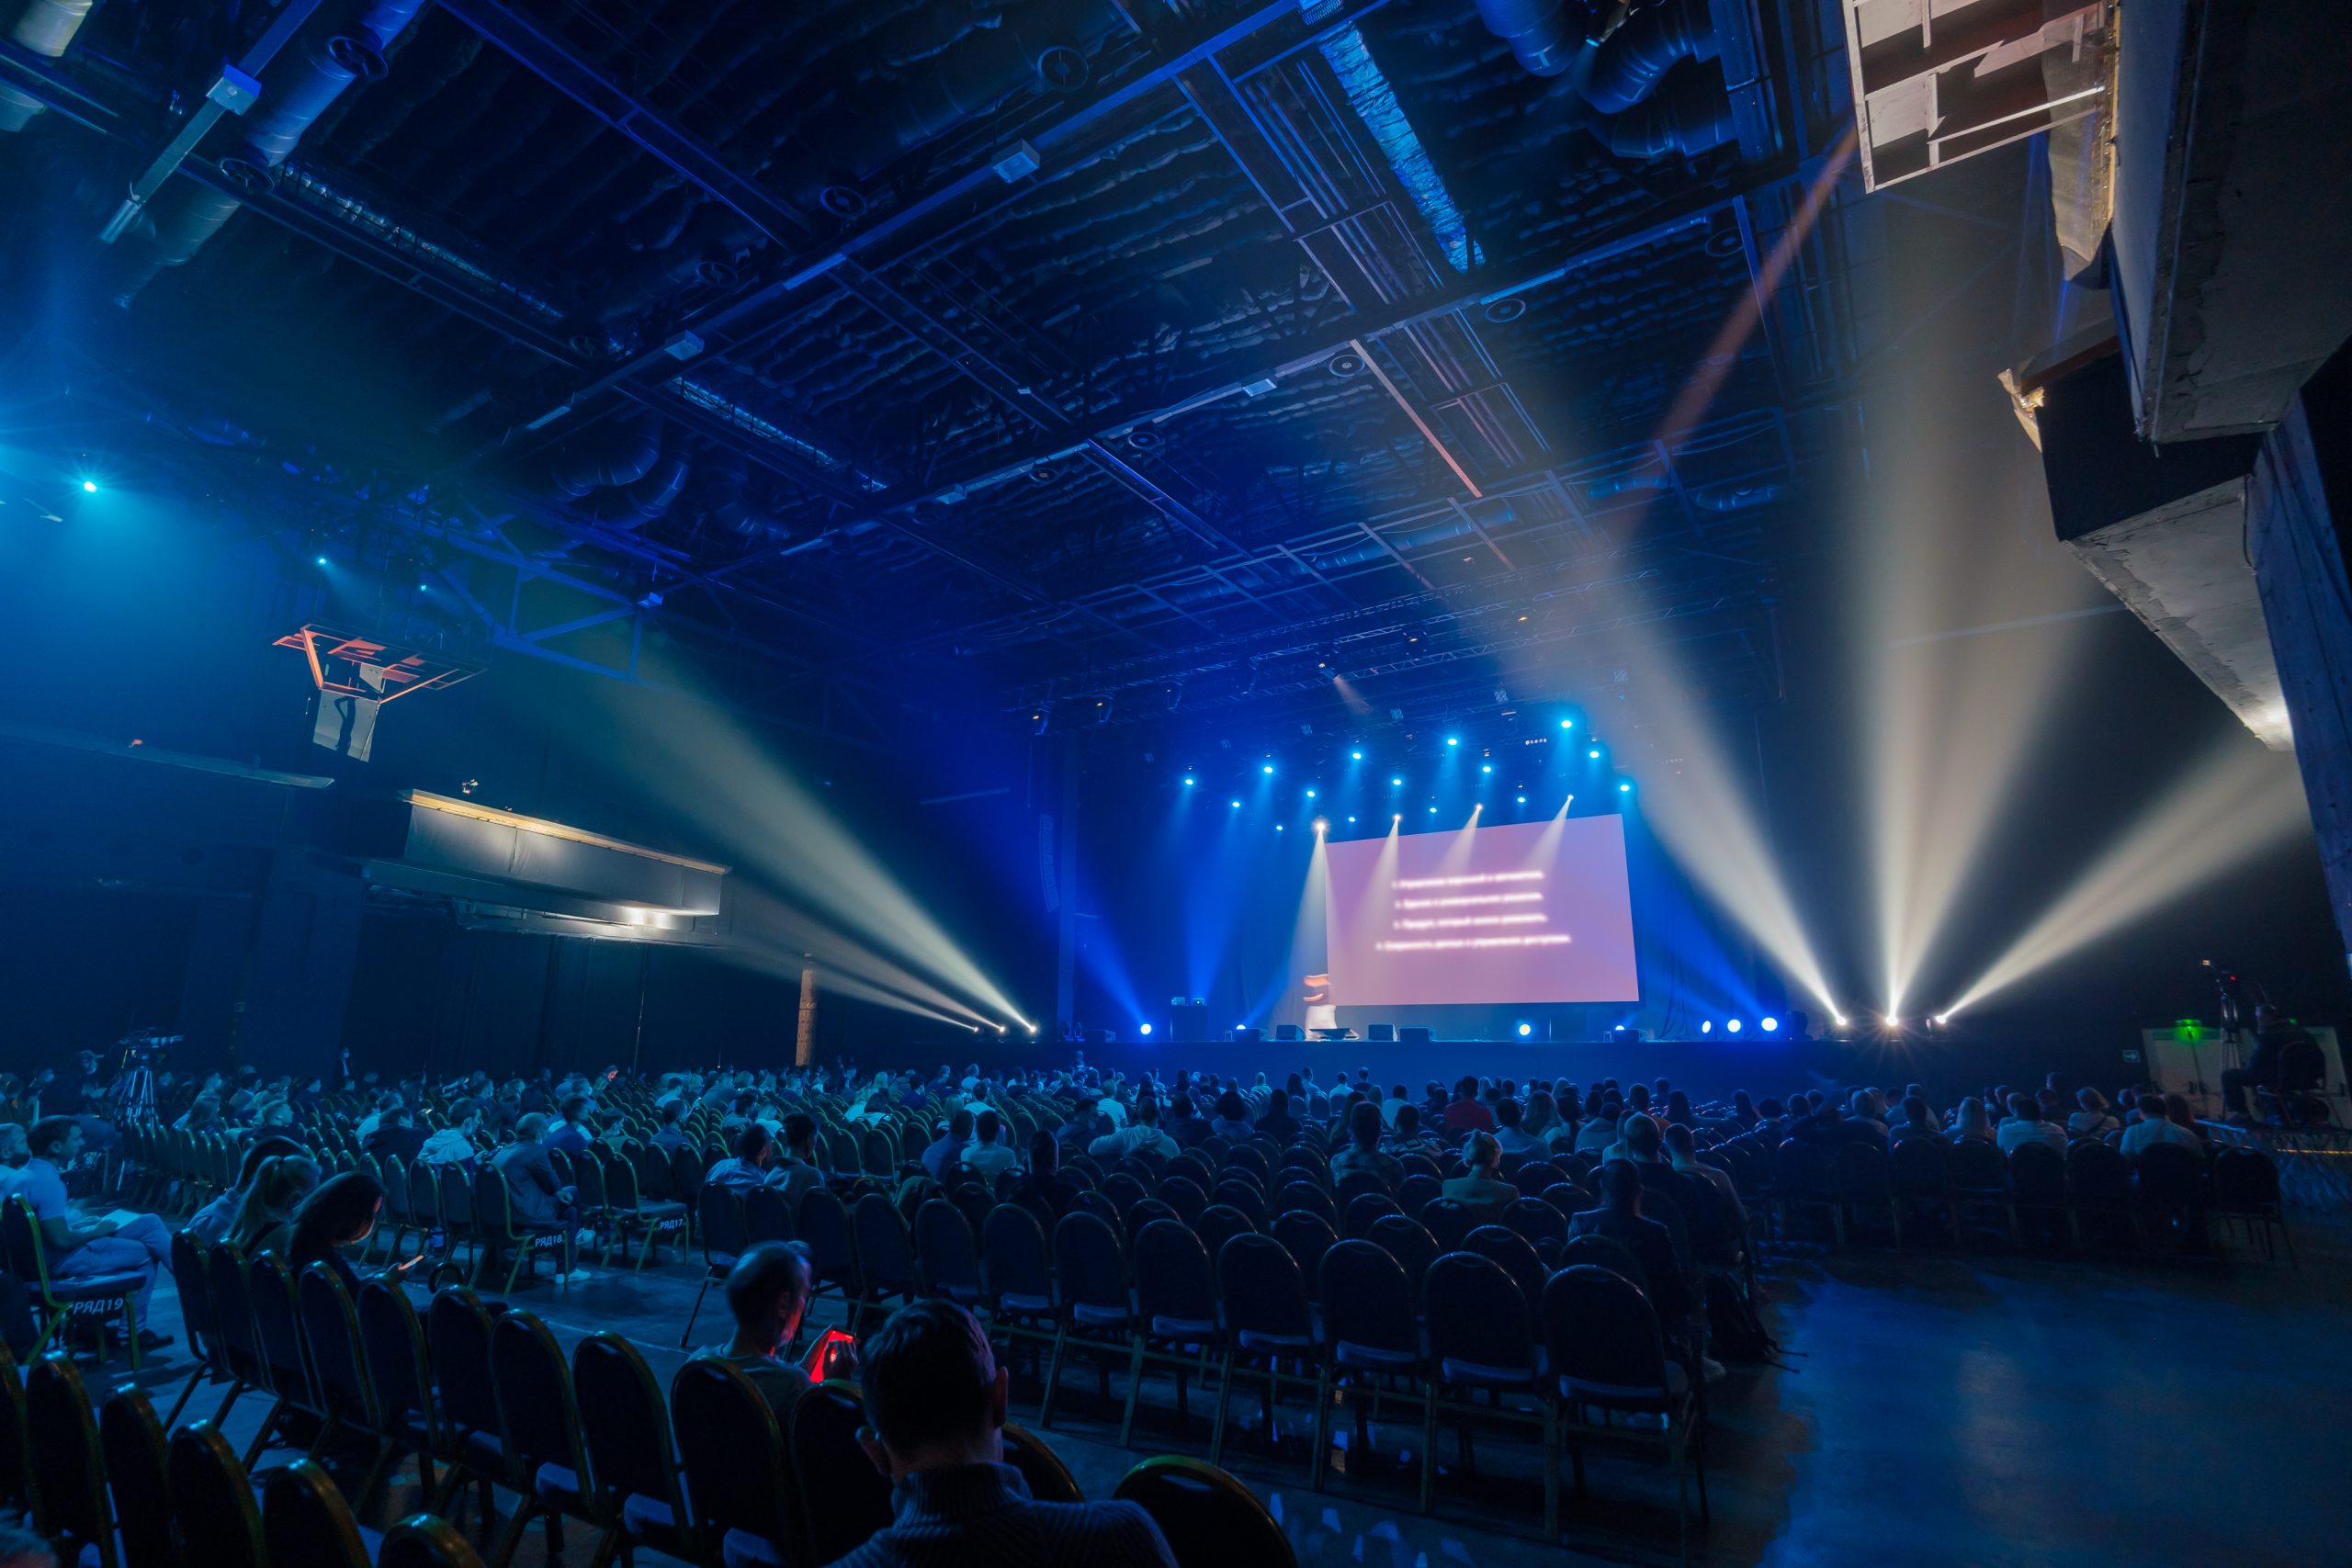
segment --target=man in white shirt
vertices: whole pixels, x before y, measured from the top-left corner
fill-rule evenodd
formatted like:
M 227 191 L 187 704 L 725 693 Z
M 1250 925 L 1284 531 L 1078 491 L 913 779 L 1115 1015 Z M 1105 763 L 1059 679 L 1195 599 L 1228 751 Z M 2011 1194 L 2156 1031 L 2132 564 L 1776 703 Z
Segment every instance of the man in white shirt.
M 2157 1106 L 2154 1096 L 2143 1096 L 2142 1103 L 2144 1108 L 2139 1119 L 2124 1129 L 2121 1140 L 2121 1151 L 2127 1159 L 2136 1159 L 2143 1150 L 2154 1144 L 2166 1143 L 2202 1152 L 2200 1141 L 2193 1131 L 2172 1121 Z
M 2064 1130 L 2054 1123 L 2041 1120 L 2038 1103 L 2033 1097 L 2014 1092 L 2008 1100 L 2009 1116 L 2001 1122 L 1996 1131 L 1996 1142 L 2005 1156 L 2027 1143 L 2041 1143 L 2063 1156 L 2067 1150 Z
M 974 1120 L 975 1142 L 963 1150 L 960 1161 L 962 1168 L 972 1171 L 993 1191 L 998 1177 L 1008 1171 L 1017 1169 L 1021 1163 L 1017 1153 L 1001 1142 L 1002 1120 L 994 1110 L 982 1110 Z
M 1088 1146 L 1088 1154 L 1099 1159 L 1115 1160 L 1138 1151 L 1170 1158 L 1180 1152 L 1178 1144 L 1158 1126 L 1159 1108 L 1157 1101 L 1147 1098 L 1137 1101 L 1134 1123 L 1094 1139 Z

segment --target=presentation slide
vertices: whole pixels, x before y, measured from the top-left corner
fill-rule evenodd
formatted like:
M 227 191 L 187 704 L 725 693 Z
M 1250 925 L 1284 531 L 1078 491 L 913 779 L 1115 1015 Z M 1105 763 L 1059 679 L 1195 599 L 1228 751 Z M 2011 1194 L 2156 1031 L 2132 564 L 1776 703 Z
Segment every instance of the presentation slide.
M 1604 815 L 1414 835 L 1332 842 L 1326 845 L 1328 967 L 1332 1001 L 1340 1006 L 1503 1005 L 1636 1000 L 1638 987 L 1622 818 Z

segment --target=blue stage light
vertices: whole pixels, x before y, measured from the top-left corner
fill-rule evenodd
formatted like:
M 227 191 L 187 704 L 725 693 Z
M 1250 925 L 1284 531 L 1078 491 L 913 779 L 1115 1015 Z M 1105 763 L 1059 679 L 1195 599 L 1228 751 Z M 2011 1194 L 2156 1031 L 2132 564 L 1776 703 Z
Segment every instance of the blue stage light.
M 1460 743 L 1458 737 L 1447 737 L 1444 743 L 1450 748 L 1458 747 Z
M 1527 1038 L 1532 1036 L 1534 1031 L 1532 1022 L 1521 1021 L 1516 1026 L 1516 1033 L 1521 1038 Z
M 1196 785 L 1197 781 L 1195 777 L 1188 774 L 1182 777 L 1182 784 L 1186 787 L 1192 787 Z
M 1277 823 L 1275 827 L 1274 830 L 1278 832 L 1285 831 L 1285 825 Z
M 1144 1037 L 1149 1037 L 1153 1032 L 1153 1025 L 1148 1021 L 1138 1024 L 1138 1035 Z
M 1713 1025 L 1712 1020 L 1704 1020 L 1700 1026 L 1700 1032 L 1703 1035 L 1712 1033 Z
M 1769 1033 L 1777 1032 L 1780 1026 L 1780 1022 L 1777 1017 L 1768 1015 L 1760 1020 L 1759 1026 L 1764 1032 Z
M 1523 806 L 1527 803 L 1527 797 L 1522 795 L 1516 797 L 1517 803 Z
M 1393 776 L 1391 780 L 1392 787 L 1401 787 L 1404 781 L 1400 776 Z
M 1351 815 L 1347 818 L 1347 821 L 1351 824 L 1355 823 L 1357 819 L 1356 816 Z
M 1725 1026 L 1727 1032 L 1735 1034 L 1740 1032 L 1743 1027 L 1742 1021 L 1736 1018 L 1728 1020 Z
M 1363 754 L 1360 750 L 1351 751 L 1351 759 L 1355 761 L 1360 761 L 1363 760 Z
M 85 479 L 81 482 L 81 488 L 85 493 L 96 493 L 99 488 L 95 480 Z
M 1565 730 L 1572 730 L 1575 724 L 1574 718 L 1564 718 L 1559 721 L 1559 728 Z
M 1599 760 L 1601 755 L 1600 750 L 1597 746 L 1589 750 L 1587 754 L 1589 760 Z
M 1481 770 L 1482 773 L 1491 774 L 1494 771 L 1491 763 L 1482 764 Z
M 1616 786 L 1620 793 L 1629 793 L 1633 786 L 1630 781 L 1620 781 Z
M 1275 771 L 1273 764 L 1270 763 L 1262 764 L 1261 773 L 1269 775 L 1272 774 Z
M 1439 808 L 1436 805 L 1431 805 L 1428 809 L 1430 814 L 1436 814 Z
M 1317 798 L 1317 791 L 1312 788 L 1306 790 L 1306 798 L 1312 799 Z
M 1230 807 L 1238 809 L 1243 805 L 1242 801 L 1238 798 L 1234 798 L 1229 801 Z
M 328 563 L 328 558 L 322 555 L 315 558 L 317 566 L 325 567 Z

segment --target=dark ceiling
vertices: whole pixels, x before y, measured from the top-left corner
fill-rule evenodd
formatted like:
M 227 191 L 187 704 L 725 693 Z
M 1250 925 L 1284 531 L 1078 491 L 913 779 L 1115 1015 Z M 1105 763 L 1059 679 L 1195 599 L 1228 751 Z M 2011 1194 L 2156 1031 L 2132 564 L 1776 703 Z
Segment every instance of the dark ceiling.
M 209 127 L 111 243 L 99 238 L 119 198 L 286 11 L 209 0 L 100 0 L 59 59 L 0 49 L 0 79 L 49 108 L 0 142 L 0 254 L 28 309 L 0 324 L 17 395 L 60 398 L 59 452 L 101 450 L 131 472 L 184 479 L 243 509 L 291 560 L 324 551 L 435 591 L 401 605 L 404 638 L 542 654 L 630 673 L 648 623 L 769 670 L 904 696 L 942 669 L 999 708 L 1119 726 L 1185 710 L 1338 722 L 1334 674 L 1381 709 L 1442 714 L 1607 684 L 1613 628 L 1675 618 L 1689 678 L 1730 702 L 1767 695 L 1777 565 L 1807 549 L 1806 496 L 1832 447 L 1829 391 L 1850 367 L 1834 231 L 1805 237 L 1776 289 L 1758 287 L 1840 123 L 1842 68 L 1801 6 L 1716 0 L 1637 7 L 1614 38 L 1575 0 L 1557 10 L 1559 75 L 1530 72 L 1468 0 L 323 0 L 260 71 L 261 103 Z M 1676 406 L 1702 367 L 1713 396 Z

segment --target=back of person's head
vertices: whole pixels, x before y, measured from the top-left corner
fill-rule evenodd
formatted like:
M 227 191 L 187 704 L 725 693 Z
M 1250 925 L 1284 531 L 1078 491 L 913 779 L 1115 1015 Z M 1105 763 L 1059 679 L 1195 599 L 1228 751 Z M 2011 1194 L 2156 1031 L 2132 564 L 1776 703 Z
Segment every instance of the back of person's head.
M 981 1111 L 974 1121 L 974 1132 L 981 1144 L 994 1144 L 1001 1131 L 1001 1120 L 993 1109 Z
M 1964 1127 L 1981 1125 L 1987 1118 L 1987 1111 L 1984 1100 L 1973 1095 L 1962 1099 L 1958 1105 L 1956 1113 L 1959 1123 Z
M 1533 1130 L 1540 1130 L 1551 1124 L 1556 1116 L 1556 1105 L 1552 1094 L 1548 1090 L 1537 1089 L 1527 1099 L 1524 1123 Z
M 1358 1146 L 1368 1149 L 1376 1145 L 1383 1133 L 1383 1123 L 1378 1106 L 1367 1101 L 1358 1101 L 1350 1111 L 1349 1128 L 1351 1138 Z
M 1453 1092 L 1456 1098 L 1464 1100 L 1475 1099 L 1478 1090 L 1478 1083 L 1475 1076 L 1465 1076 L 1457 1080 L 1453 1088 Z
M 1633 1115 L 1626 1118 L 1622 1128 L 1621 1135 L 1628 1149 L 1636 1159 L 1654 1160 L 1659 1156 L 1660 1137 L 1657 1122 L 1648 1115 Z
M 2188 1099 L 2180 1093 L 2167 1093 L 2162 1097 L 2163 1111 L 2166 1118 L 2181 1127 L 2195 1130 L 2196 1123 Z
M 1189 1121 L 1194 1114 L 1193 1100 L 1187 1093 L 1179 1092 L 1171 1096 L 1170 1103 L 1171 1116 L 1180 1121 Z
M 73 1115 L 61 1115 L 43 1116 L 34 1122 L 28 1134 L 28 1145 L 33 1158 L 51 1158 L 58 1153 L 73 1135 L 80 1130 L 80 1123 Z
M 1633 1110 L 1645 1111 L 1648 1109 L 1651 1100 L 1650 1090 L 1647 1086 L 1635 1081 L 1626 1092 L 1626 1102 Z
M 575 1094 L 567 1097 L 560 1102 L 560 1112 L 566 1122 L 578 1122 L 585 1113 L 590 1102 L 586 1096 Z
M 661 1124 L 664 1128 L 676 1126 L 683 1120 L 684 1107 L 682 1100 L 672 1100 L 663 1101 L 660 1106 L 658 1113 Z
M 1638 1209 L 1641 1191 L 1641 1175 L 1634 1162 L 1621 1157 L 1604 1161 L 1598 1175 L 1600 1194 L 1608 1208 L 1628 1211 Z
M 1410 1101 L 1407 1100 L 1400 1103 L 1396 1121 L 1396 1129 L 1400 1137 L 1409 1139 L 1418 1134 L 1419 1128 L 1420 1115 L 1419 1108 Z
M 245 1150 L 235 1182 L 236 1191 L 249 1191 L 265 1161 L 301 1153 L 300 1146 L 292 1138 L 277 1135 L 267 1135 L 254 1140 Z
M 1505 1128 L 1517 1127 L 1521 1123 L 1523 1112 L 1521 1105 L 1515 1099 L 1502 1098 L 1496 1101 L 1493 1108 L 1493 1113 L 1498 1124 Z
M 1903 1108 L 1906 1120 L 1910 1124 L 1923 1126 L 1930 1124 L 1931 1110 L 1927 1100 L 1920 1095 L 1911 1094 L 1903 1101 Z
M 2109 1108 L 2109 1101 L 2096 1088 L 2086 1086 L 2077 1091 L 2076 1103 L 2082 1110 L 2097 1113 L 2105 1113 Z
M 1030 1140 L 1030 1163 L 1033 1172 L 1041 1177 L 1053 1175 L 1058 1169 L 1060 1148 L 1059 1143 L 1051 1130 L 1040 1129 Z
M 1733 1103 L 1735 1110 L 1744 1114 L 1752 1111 L 1756 1109 L 1747 1090 L 1742 1089 L 1734 1090 Z
M 1677 1163 L 1693 1162 L 1696 1156 L 1695 1139 L 1690 1128 L 1684 1123 L 1670 1123 L 1664 1134 L 1665 1142 Z
M 1146 1125 L 1156 1125 L 1159 1112 L 1159 1101 L 1153 1097 L 1147 1095 L 1138 1099 L 1135 1107 L 1135 1116 L 1137 1122 Z
M 895 1458 L 904 1464 L 942 1450 L 956 1455 L 987 1446 L 1003 1421 L 1005 1391 L 984 1330 L 969 1311 L 943 1300 L 922 1300 L 901 1308 L 859 1347 L 858 1371 L 868 1427 Z
M 1786 1108 L 1780 1100 L 1769 1097 L 1756 1104 L 1755 1109 L 1759 1118 L 1778 1119 L 1786 1113 Z
M 520 1115 L 514 1126 L 514 1140 L 519 1143 L 537 1142 L 544 1138 L 547 1131 L 547 1118 L 542 1112 L 533 1111 Z
M 749 1122 L 739 1131 L 735 1142 L 736 1157 L 746 1163 L 756 1163 L 766 1154 L 770 1142 L 770 1135 L 764 1127 L 756 1122 Z
M 1464 1153 L 1464 1163 L 1475 1171 L 1491 1171 L 1499 1167 L 1501 1153 L 1500 1145 L 1493 1134 L 1481 1131 L 1472 1134 L 1466 1141 Z
M 320 1168 L 309 1157 L 296 1151 L 268 1157 L 259 1167 L 237 1207 L 225 1237 L 248 1250 L 278 1226 L 290 1221 L 300 1205 L 320 1184 Z
M 1247 1120 L 1247 1107 L 1238 1092 L 1228 1088 L 1219 1095 L 1216 1102 L 1216 1111 L 1218 1118 L 1227 1122 L 1238 1122 Z
M 1268 1115 L 1287 1114 L 1291 1096 L 1283 1089 L 1276 1089 L 1270 1091 L 1268 1098 Z
M 2038 1115 L 2038 1105 L 2033 1098 L 2021 1092 L 2013 1092 L 2007 1098 L 2007 1111 L 2012 1117 L 2029 1121 L 2036 1120 Z
M 808 1250 L 802 1243 L 768 1241 L 747 1247 L 729 1271 L 724 1287 L 728 1307 L 740 1329 L 755 1339 L 773 1345 L 786 1337 L 806 1307 L 811 1284 Z
M 385 1195 L 383 1185 L 373 1176 L 362 1171 L 344 1172 L 322 1183 L 301 1204 L 294 1215 L 291 1238 L 288 1247 L 288 1263 L 296 1269 L 324 1258 L 332 1248 L 361 1240 L 372 1231 Z
M 958 1142 L 968 1141 L 973 1134 L 976 1119 L 971 1110 L 959 1108 L 951 1116 L 948 1129 L 950 1136 Z

